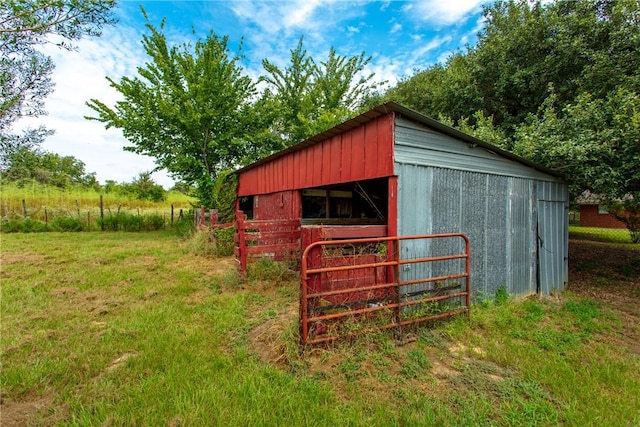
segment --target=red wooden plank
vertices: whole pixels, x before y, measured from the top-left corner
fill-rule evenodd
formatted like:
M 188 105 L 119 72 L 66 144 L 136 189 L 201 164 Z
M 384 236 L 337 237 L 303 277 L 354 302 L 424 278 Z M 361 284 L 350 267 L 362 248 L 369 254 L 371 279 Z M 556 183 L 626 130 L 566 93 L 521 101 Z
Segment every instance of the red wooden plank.
M 365 143 L 364 147 L 366 160 L 364 173 L 366 178 L 376 177 L 379 176 L 378 167 L 378 139 L 377 120 L 372 122 L 367 123 L 364 128 L 365 136 Z
M 352 130 L 352 160 L 351 166 L 352 174 L 351 179 L 352 181 L 364 179 L 365 177 L 364 173 L 365 163 L 367 160 L 365 157 L 365 151 L 364 126 Z
M 294 251 L 299 249 L 299 243 L 290 243 L 286 244 L 279 244 L 259 246 L 246 246 L 246 255 L 260 255 L 268 253 L 278 253 Z
M 389 176 L 394 174 L 394 158 L 393 153 L 394 145 L 395 123 L 394 114 L 391 113 L 384 117 L 381 117 L 378 121 L 378 138 L 380 174 L 383 176 Z
M 342 135 L 341 140 L 342 144 L 340 156 L 340 171 L 341 175 L 340 178 L 341 182 L 347 182 L 351 181 L 351 160 L 352 144 L 351 140 L 352 136 L 352 132 L 347 132 Z
M 332 138 L 331 145 L 331 160 L 329 164 L 330 168 L 330 177 L 331 183 L 337 183 L 341 182 L 341 173 L 342 149 L 342 135 L 337 135 Z
M 332 160 L 331 149 L 331 145 L 332 138 L 319 143 L 322 149 L 321 157 L 316 160 L 320 163 L 322 172 L 321 175 L 321 185 L 331 184 L 330 177 L 330 164 Z
M 281 220 L 253 220 L 244 222 L 243 224 L 246 229 L 253 229 L 260 228 L 260 229 L 272 227 L 272 228 L 285 227 L 300 227 L 300 219 L 288 219 L 284 220 L 280 219 Z
M 294 175 L 295 169 L 294 154 L 287 156 L 287 162 L 286 187 L 287 189 L 291 189 L 295 188 L 295 180 Z
M 322 236 L 326 239 L 342 239 L 347 238 L 351 239 L 358 238 L 387 237 L 387 225 L 365 225 L 363 226 L 322 226 Z
M 314 187 L 322 185 L 322 144 L 316 144 L 312 146 L 311 152 L 312 156 L 311 160 L 313 163 L 313 172 L 310 183 L 310 187 Z
M 299 230 L 275 231 L 262 231 L 254 232 L 246 231 L 246 239 L 249 240 L 257 240 L 257 241 L 269 239 L 286 239 L 291 240 L 300 238 L 300 234 Z
M 389 236 L 397 236 L 398 228 L 398 176 L 393 176 L 388 178 L 388 214 L 387 223 L 388 227 L 387 231 Z

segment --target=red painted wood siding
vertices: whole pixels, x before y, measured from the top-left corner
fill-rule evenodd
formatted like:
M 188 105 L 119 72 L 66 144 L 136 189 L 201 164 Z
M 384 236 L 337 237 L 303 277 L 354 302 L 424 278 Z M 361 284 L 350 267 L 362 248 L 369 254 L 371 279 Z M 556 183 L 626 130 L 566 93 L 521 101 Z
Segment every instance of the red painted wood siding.
M 254 199 L 254 220 L 272 220 L 299 219 L 301 216 L 301 205 L 300 192 L 296 191 L 285 191 L 271 194 L 256 195 Z
M 239 175 L 238 195 L 243 196 L 274 193 L 282 191 L 314 187 L 391 176 L 394 172 L 393 155 L 393 138 L 394 114 L 390 113 L 360 126 L 298 151 L 293 152 L 243 172 Z
M 626 228 L 626 224 L 618 220 L 613 215 L 607 214 L 598 214 L 598 204 L 594 204 L 590 205 L 580 205 L 580 226 L 610 228 Z

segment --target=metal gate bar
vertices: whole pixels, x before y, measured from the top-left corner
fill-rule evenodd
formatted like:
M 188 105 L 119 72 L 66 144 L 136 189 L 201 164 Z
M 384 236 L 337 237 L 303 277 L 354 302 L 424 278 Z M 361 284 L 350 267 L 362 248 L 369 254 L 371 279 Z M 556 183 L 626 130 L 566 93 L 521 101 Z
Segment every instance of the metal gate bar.
M 319 241 L 311 244 L 303 251 L 301 266 L 300 319 L 300 340 L 302 344 L 315 344 L 329 342 L 344 336 L 409 325 L 470 312 L 470 246 L 468 238 L 462 233 L 441 234 Z M 425 240 L 429 241 L 461 238 L 464 243 L 464 252 L 444 255 L 430 256 L 423 254 L 416 258 L 400 259 L 402 242 L 410 240 Z M 325 266 L 326 260 L 331 258 L 325 249 L 329 247 L 353 247 L 386 243 L 384 254 L 378 255 L 379 262 L 357 263 L 358 258 L 354 256 L 344 256 L 350 265 Z M 457 260 L 464 259 L 464 270 L 449 274 L 403 280 L 400 271 L 401 266 Z M 424 315 L 419 314 L 404 320 L 401 316 L 412 308 L 434 308 L 433 303 L 464 298 L 464 306 Z M 408 292 L 401 291 L 403 287 L 445 283 L 454 279 L 464 279 L 464 287 L 455 282 L 444 286 Z M 384 283 L 366 284 L 360 282 L 374 280 L 364 272 L 383 268 L 386 275 Z M 350 319 L 354 319 L 358 326 L 355 330 L 351 328 L 345 332 L 340 332 L 340 325 Z M 341 277 L 334 281 L 346 286 L 340 289 L 331 289 L 334 283 L 331 276 L 335 272 Z M 388 312 L 387 318 L 372 319 L 377 312 Z M 358 270 L 364 270 L 360 275 L 354 274 L 355 278 L 350 278 L 349 274 Z M 340 302 L 329 301 L 341 296 L 346 299 Z M 330 331 L 329 326 L 334 327 L 335 331 Z

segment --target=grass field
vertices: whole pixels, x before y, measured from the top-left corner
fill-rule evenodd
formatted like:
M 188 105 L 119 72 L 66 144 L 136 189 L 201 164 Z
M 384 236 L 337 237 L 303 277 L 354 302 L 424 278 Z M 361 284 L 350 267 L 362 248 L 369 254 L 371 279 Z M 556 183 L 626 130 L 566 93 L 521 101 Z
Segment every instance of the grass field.
M 245 282 L 238 279 L 233 258 L 210 258 L 192 255 L 186 242 L 167 232 L 139 233 L 85 233 L 1 234 L 1 426 L 44 425 L 164 425 L 287 426 L 292 425 L 505 426 L 640 426 L 640 252 L 637 247 L 621 248 L 597 242 L 571 242 L 569 292 L 551 297 L 478 303 L 472 309 L 470 322 L 463 318 L 393 336 L 390 332 L 365 336 L 327 348 L 297 349 L 298 284 L 294 275 L 266 264 L 255 269 Z

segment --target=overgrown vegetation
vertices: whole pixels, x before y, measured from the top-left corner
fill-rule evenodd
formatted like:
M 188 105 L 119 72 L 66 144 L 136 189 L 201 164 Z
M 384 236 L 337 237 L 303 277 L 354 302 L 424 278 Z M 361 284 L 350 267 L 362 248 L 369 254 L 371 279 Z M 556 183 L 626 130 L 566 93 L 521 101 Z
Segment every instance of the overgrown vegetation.
M 591 425 L 595 419 L 602 425 L 638 425 L 637 398 L 640 391 L 638 280 L 637 250 L 605 255 L 609 247 L 599 242 L 583 249 L 582 258 L 572 251 L 571 292 L 547 298 L 516 299 L 502 294 L 502 304 L 489 303 L 473 306 L 470 321 L 463 317 L 397 334 L 380 332 L 337 343 L 333 347 L 298 349 L 297 341 L 298 280 L 279 264 L 263 261 L 245 281 L 238 275 L 233 258 L 213 258 L 189 252 L 187 240 L 176 239 L 173 232 L 98 233 L 2 235 L 2 381 L 3 387 L 2 424 L 13 421 L 19 424 L 56 425 L 132 424 L 137 425 L 451 425 Z

